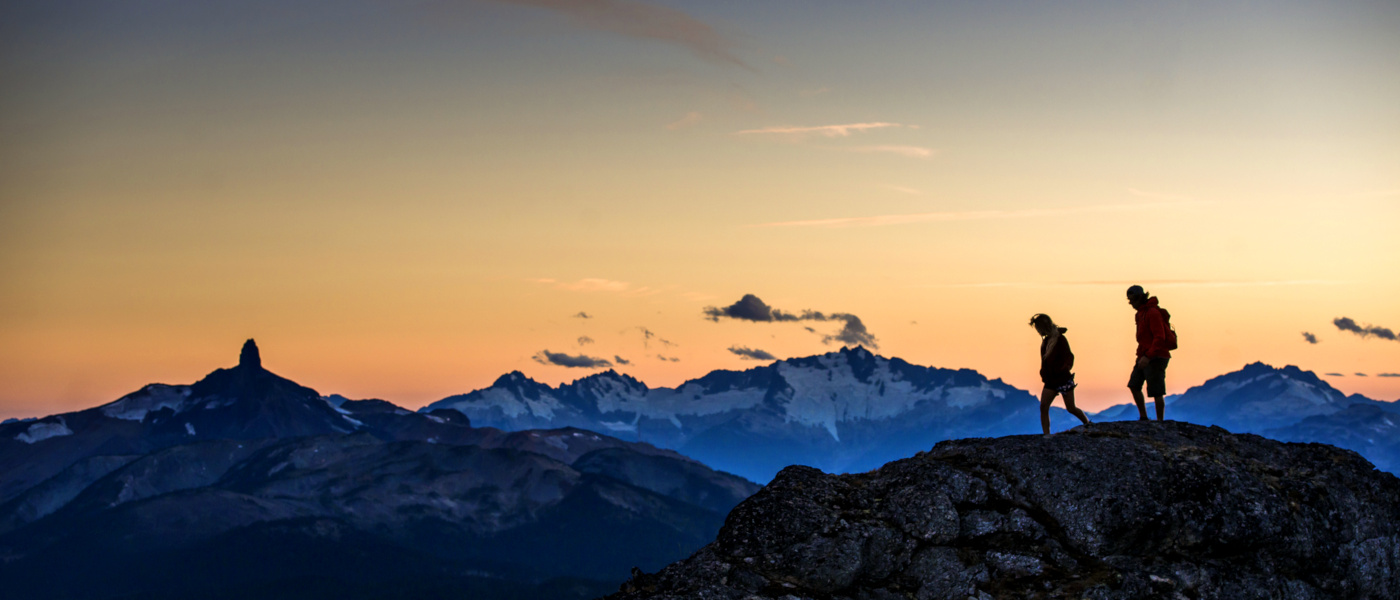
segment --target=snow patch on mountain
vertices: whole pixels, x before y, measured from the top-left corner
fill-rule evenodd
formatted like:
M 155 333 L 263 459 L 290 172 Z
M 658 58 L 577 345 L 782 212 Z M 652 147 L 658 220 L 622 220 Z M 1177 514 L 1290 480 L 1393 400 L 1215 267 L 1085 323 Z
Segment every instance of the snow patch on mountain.
M 639 412 L 645 408 L 646 400 L 646 388 L 637 382 L 625 380 L 613 372 L 577 382 L 581 386 L 587 381 L 587 386 L 592 396 L 596 398 L 596 405 L 598 410 L 603 413 L 614 412 Z
M 1280 376 L 1281 381 L 1271 382 L 1270 387 L 1283 387 L 1279 395 L 1302 399 L 1306 403 L 1320 406 L 1333 404 L 1334 399 L 1324 390 L 1313 384 L 1285 376 Z
M 57 417 L 56 422 L 50 421 L 42 421 L 32 424 L 23 432 L 16 436 L 17 440 L 30 445 L 43 440 L 61 436 L 73 435 L 73 431 L 67 427 L 66 423 L 62 417 Z
M 525 397 L 518 397 L 510 391 L 497 388 L 491 388 L 482 391 L 479 397 L 472 404 L 474 408 L 482 409 L 499 408 L 508 418 L 514 418 L 526 414 L 547 419 L 553 418 L 554 412 L 562 408 L 562 404 L 551 395 L 543 394 L 537 399 Z
M 627 432 L 636 433 L 636 423 L 628 423 L 613 421 L 603 421 L 598 423 L 605 429 L 611 432 Z
M 983 382 L 977 386 L 951 387 L 943 390 L 944 401 L 949 407 L 962 409 L 978 407 L 989 403 L 994 399 L 1005 399 L 1005 391 L 991 387 L 988 383 Z
M 810 422 L 808 415 L 801 412 L 804 404 L 800 399 L 812 398 L 822 405 L 823 424 L 832 430 L 832 422 L 846 421 L 859 419 L 872 420 L 891 418 L 912 410 L 919 401 L 927 399 L 926 395 L 918 393 L 910 382 L 904 381 L 890 371 L 888 362 L 883 361 L 877 364 L 868 381 L 861 381 L 854 372 L 849 362 L 839 355 L 826 355 L 819 358 L 820 368 L 812 369 L 785 363 L 777 363 L 778 372 L 793 390 L 793 401 L 788 406 L 799 410 L 798 414 L 789 413 L 800 422 Z
M 143 421 L 149 412 L 168 408 L 179 414 L 184 408 L 184 404 L 192 392 L 189 386 L 174 386 L 159 384 L 150 384 L 141 390 L 101 407 L 101 412 L 107 417 L 126 420 Z
M 704 416 L 732 411 L 748 410 L 761 404 L 765 396 L 761 390 L 741 389 L 705 394 L 700 384 L 688 383 L 675 390 L 664 388 L 653 389 L 648 392 L 646 404 L 639 411 L 643 416 L 668 419 L 679 428 L 680 423 L 675 419 L 675 415 L 683 415 Z

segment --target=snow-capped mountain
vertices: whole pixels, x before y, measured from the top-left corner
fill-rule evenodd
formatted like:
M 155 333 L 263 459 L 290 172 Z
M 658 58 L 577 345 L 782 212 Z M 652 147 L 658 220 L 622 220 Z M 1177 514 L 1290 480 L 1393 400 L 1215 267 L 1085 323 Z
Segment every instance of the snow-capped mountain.
M 1346 396 L 1313 373 L 1294 366 L 1278 368 L 1257 361 L 1240 370 L 1213 378 L 1178 395 L 1166 397 L 1168 419 L 1222 427 L 1234 433 L 1255 433 L 1283 441 L 1325 443 L 1356 451 L 1383 470 L 1400 469 L 1400 443 L 1395 442 L 1396 424 L 1400 422 L 1400 402 L 1377 401 L 1357 394 Z M 1130 403 L 1115 406 L 1090 416 L 1095 421 L 1138 419 L 1136 407 Z M 1149 400 L 1147 413 L 1155 419 L 1155 412 Z
M 193 385 L 151 385 L 111 403 L 83 411 L 0 425 L 0 588 L 7 598 L 319 598 L 452 597 L 534 599 L 592 598 L 614 589 L 634 565 L 652 569 L 685 555 L 713 537 L 729 510 L 759 487 L 672 451 L 574 428 L 510 432 L 474 426 L 457 411 L 412 412 L 383 401 L 328 398 L 264 369 L 250 340 L 237 367 L 217 370 Z
M 262 368 L 257 346 L 250 340 L 244 345 L 238 366 L 216 370 L 192 385 L 151 384 L 110 403 L 90 409 L 0 426 L 0 488 L 0 503 L 20 491 L 47 479 L 75 461 L 94 455 L 137 455 L 178 444 L 215 439 L 256 439 L 352 432 L 364 426 L 348 413 L 328 405 L 315 391 L 278 376 Z
M 1241 370 L 1218 376 L 1189 389 L 1173 402 L 1168 402 L 1168 418 L 1206 425 L 1216 425 L 1236 433 L 1260 433 L 1266 430 L 1290 425 L 1310 416 L 1333 414 L 1356 402 L 1312 373 L 1290 365 L 1279 369 L 1258 361 L 1244 366 Z
M 955 370 L 918 366 L 896 358 L 884 358 L 858 346 L 820 355 L 783 360 L 745 371 L 715 371 L 674 388 L 649 388 L 637 379 L 609 370 L 555 388 L 535 381 L 516 371 L 505 375 L 488 388 L 434 402 L 422 410 L 454 409 L 468 416 L 474 425 L 513 430 L 547 427 L 572 426 L 675 449 L 713 467 L 764 482 L 788 464 L 804 464 L 835 472 L 868 470 L 952 438 L 1039 432 L 1038 401 L 1029 393 L 967 369 Z M 1078 423 L 1058 407 L 1052 416 L 1056 430 Z

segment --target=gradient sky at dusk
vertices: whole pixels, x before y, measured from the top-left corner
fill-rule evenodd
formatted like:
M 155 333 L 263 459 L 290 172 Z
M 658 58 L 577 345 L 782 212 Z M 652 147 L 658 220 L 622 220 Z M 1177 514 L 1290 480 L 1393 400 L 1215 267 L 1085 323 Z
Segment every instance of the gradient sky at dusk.
M 1167 374 L 1171 394 L 1254 361 L 1313 369 L 1344 392 L 1399 399 L 1399 341 L 1338 329 L 1333 319 L 1400 330 L 1400 2 L 925 2 L 544 0 L 99 2 L 14 0 L 0 7 L 0 417 L 52 414 L 108 402 L 149 382 L 186 383 L 233 361 L 244 338 L 256 337 L 268 368 L 324 393 L 383 398 L 410 407 L 485 386 L 510 369 L 557 384 L 595 371 L 542 364 L 542 351 L 602 358 L 653 386 L 674 385 L 714 369 L 758 366 L 729 348 L 760 349 L 780 358 L 834 351 L 843 320 L 756 323 L 704 316 L 751 293 L 777 309 L 857 315 L 885 355 L 938 367 L 969 367 L 1026 389 L 1039 389 L 1032 313 L 1047 312 L 1069 331 L 1078 359 L 1081 404 L 1093 410 L 1125 401 L 1134 320 L 1122 291 L 1141 282 L 1170 309 L 1183 343 Z

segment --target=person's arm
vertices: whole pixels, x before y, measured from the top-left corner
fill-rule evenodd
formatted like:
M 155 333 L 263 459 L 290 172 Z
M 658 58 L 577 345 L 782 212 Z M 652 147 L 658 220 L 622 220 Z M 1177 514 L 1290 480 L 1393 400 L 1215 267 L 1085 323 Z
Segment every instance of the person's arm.
M 1045 350 L 1042 356 L 1043 361 L 1051 356 L 1060 339 L 1059 335 L 1051 337 L 1046 345 Z

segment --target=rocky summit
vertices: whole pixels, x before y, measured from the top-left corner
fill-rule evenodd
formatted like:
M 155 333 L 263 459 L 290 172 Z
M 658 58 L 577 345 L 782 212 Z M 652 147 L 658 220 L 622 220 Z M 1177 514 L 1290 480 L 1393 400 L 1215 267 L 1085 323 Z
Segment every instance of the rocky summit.
M 1400 478 L 1378 470 L 1353 452 L 1323 445 L 1283 443 L 1252 435 L 1234 435 L 1222 429 L 1169 421 L 1093 424 L 1055 435 L 956 440 L 863 474 L 830 475 L 808 467 L 790 467 L 730 513 L 716 540 L 690 557 L 653 574 L 637 572 L 611 599 L 848 599 L 852 600 L 1034 598 L 1114 599 L 1139 598 L 1391 599 L 1400 597 Z

